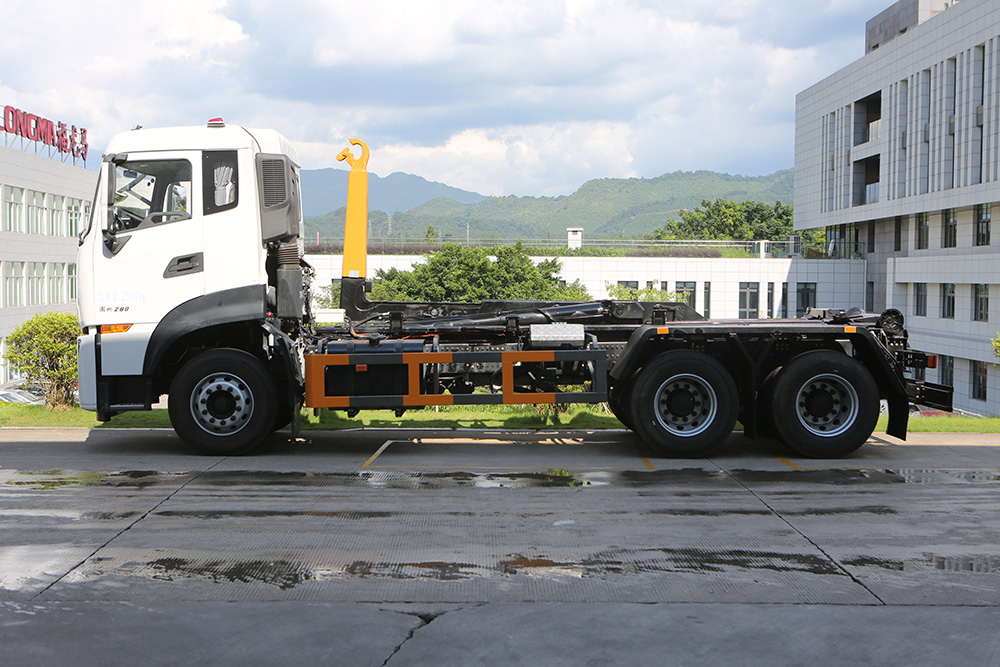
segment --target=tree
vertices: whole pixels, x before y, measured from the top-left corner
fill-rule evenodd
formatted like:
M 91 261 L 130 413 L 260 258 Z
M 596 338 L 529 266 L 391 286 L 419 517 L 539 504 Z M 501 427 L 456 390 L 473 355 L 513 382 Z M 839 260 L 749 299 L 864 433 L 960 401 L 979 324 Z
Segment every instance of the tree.
M 606 287 L 609 298 L 617 300 L 624 300 L 650 302 L 677 302 L 681 301 L 676 293 L 660 290 L 654 287 L 638 288 L 634 288 L 623 285 L 607 282 Z
M 77 339 L 80 329 L 77 315 L 55 311 L 36 315 L 15 329 L 6 339 L 7 345 L 6 360 L 14 370 L 22 375 L 27 383 L 40 385 L 45 391 L 46 407 L 52 410 L 63 410 L 73 406 L 74 400 L 74 389 L 77 379 Z
M 779 201 L 772 205 L 755 201 L 737 202 L 724 199 L 702 200 L 702 205 L 692 210 L 680 210 L 681 221 L 670 220 L 662 227 L 654 231 L 652 239 L 695 239 L 748 241 L 763 240 L 782 241 L 795 232 L 793 226 L 793 207 Z M 823 230 L 801 230 L 800 234 L 805 246 L 822 249 L 824 242 Z
M 501 246 L 491 249 L 479 247 L 464 247 L 446 242 L 439 251 L 427 255 L 426 260 L 407 271 L 394 268 L 377 272 L 372 297 L 376 301 L 476 302 L 491 299 L 516 300 L 551 300 L 584 301 L 590 298 L 582 284 L 577 281 L 569 285 L 561 285 L 557 275 L 560 267 L 556 258 L 546 260 L 537 265 L 532 262 L 521 242 L 511 246 Z
M 334 284 L 321 286 L 319 295 L 314 295 L 313 302 L 316 308 L 331 309 L 340 308 L 340 286 Z

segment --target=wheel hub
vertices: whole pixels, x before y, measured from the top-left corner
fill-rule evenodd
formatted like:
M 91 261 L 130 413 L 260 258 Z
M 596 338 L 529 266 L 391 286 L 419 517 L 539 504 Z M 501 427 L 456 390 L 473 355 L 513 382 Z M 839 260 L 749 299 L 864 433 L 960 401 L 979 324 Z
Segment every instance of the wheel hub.
M 805 397 L 804 406 L 809 415 L 816 417 L 824 417 L 832 413 L 838 405 L 839 401 L 833 394 L 826 390 L 826 387 L 821 386 L 820 388 L 810 391 Z
M 691 414 L 695 409 L 697 404 L 697 400 L 690 390 L 682 388 L 671 392 L 667 399 L 667 407 L 670 413 L 677 417 L 685 417 Z
M 825 437 L 832 437 L 840 435 L 852 427 L 857 419 L 859 412 L 859 400 L 853 385 L 837 375 L 824 374 L 816 376 L 804 383 L 798 393 L 796 401 L 796 413 L 800 423 L 813 435 Z
M 710 384 L 702 378 L 695 375 L 680 374 L 671 377 L 662 384 L 655 395 L 655 414 L 662 427 L 674 436 L 689 437 L 702 433 L 714 422 L 718 409 L 718 400 L 714 391 Z
M 230 435 L 242 429 L 250 421 L 254 406 L 253 396 L 247 384 L 240 378 L 232 374 L 224 373 L 213 373 L 204 378 L 196 384 L 191 397 L 191 410 L 196 423 L 206 432 L 216 435 Z

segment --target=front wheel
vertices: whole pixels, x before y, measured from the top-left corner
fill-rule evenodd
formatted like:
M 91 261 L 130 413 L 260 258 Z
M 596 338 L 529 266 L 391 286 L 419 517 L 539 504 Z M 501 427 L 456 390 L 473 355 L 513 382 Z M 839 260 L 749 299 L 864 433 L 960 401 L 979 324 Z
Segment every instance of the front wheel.
M 175 430 L 184 441 L 203 453 L 221 455 L 242 454 L 257 446 L 272 433 L 276 418 L 276 393 L 271 376 L 263 362 L 249 353 L 234 349 L 219 349 L 204 352 L 184 365 L 175 377 L 170 388 L 168 406 L 170 418 Z
M 631 412 L 635 431 L 649 447 L 666 456 L 689 457 L 704 456 L 723 443 L 732 431 L 738 415 L 738 392 L 733 378 L 721 363 L 705 354 L 686 350 L 678 350 L 663 353 L 655 357 L 639 372 L 631 391 Z
M 802 455 L 814 458 L 838 458 L 853 452 L 866 442 L 876 426 L 879 409 L 879 396 L 877 387 L 871 375 L 860 362 L 841 353 L 821 350 L 801 354 L 792 359 L 778 375 L 774 384 L 771 409 L 774 427 L 781 439 L 790 447 Z

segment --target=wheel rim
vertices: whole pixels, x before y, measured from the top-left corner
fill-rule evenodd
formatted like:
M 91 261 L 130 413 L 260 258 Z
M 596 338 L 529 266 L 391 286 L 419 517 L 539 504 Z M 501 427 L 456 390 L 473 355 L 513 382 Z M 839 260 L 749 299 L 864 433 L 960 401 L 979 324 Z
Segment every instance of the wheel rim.
M 253 395 L 248 385 L 238 376 L 227 373 L 212 373 L 197 383 L 191 397 L 191 411 L 196 423 L 205 431 L 214 435 L 231 435 L 241 430 L 249 423 L 254 407 Z
M 822 437 L 834 437 L 842 434 L 854 425 L 859 412 L 859 400 L 853 385 L 836 375 L 826 374 L 815 376 L 803 384 L 796 397 L 796 414 L 799 421 L 805 429 L 814 435 Z
M 658 389 L 655 396 L 655 414 L 662 427 L 674 436 L 689 437 L 700 434 L 710 427 L 714 420 L 718 411 L 718 400 L 712 386 L 702 378 L 692 374 L 678 374 L 667 379 Z

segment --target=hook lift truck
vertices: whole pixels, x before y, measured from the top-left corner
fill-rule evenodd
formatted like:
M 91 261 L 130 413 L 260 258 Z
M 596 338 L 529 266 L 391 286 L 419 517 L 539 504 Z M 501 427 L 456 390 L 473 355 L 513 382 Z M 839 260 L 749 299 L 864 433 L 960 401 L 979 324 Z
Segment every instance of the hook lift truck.
M 875 427 L 882 398 L 889 408 L 888 433 L 905 439 L 910 401 L 951 410 L 951 388 L 904 378 L 904 368 L 934 367 L 935 357 L 908 349 L 902 315 L 894 309 L 877 316 L 855 311 L 813 310 L 806 319 L 706 320 L 686 304 L 607 300 L 582 303 L 487 301 L 479 303 L 394 303 L 369 301 L 366 268 L 368 147 L 357 140 L 337 157 L 350 165 L 340 303 L 346 314 L 343 326 L 318 326 L 309 303 L 313 269 L 305 262 L 298 164 L 293 145 L 276 131 L 242 128 L 215 119 L 202 127 L 139 129 L 114 136 L 103 158 L 93 210 L 79 246 L 79 391 L 81 405 L 104 421 L 123 411 L 148 410 L 167 393 L 170 420 L 182 440 L 206 454 L 244 454 L 290 423 L 296 433 L 300 407 L 342 410 L 353 416 L 363 409 L 409 410 L 429 406 L 602 402 L 653 451 L 666 456 L 701 457 L 722 443 L 740 420 L 748 437 L 777 437 L 805 457 L 844 457 L 864 444 Z

